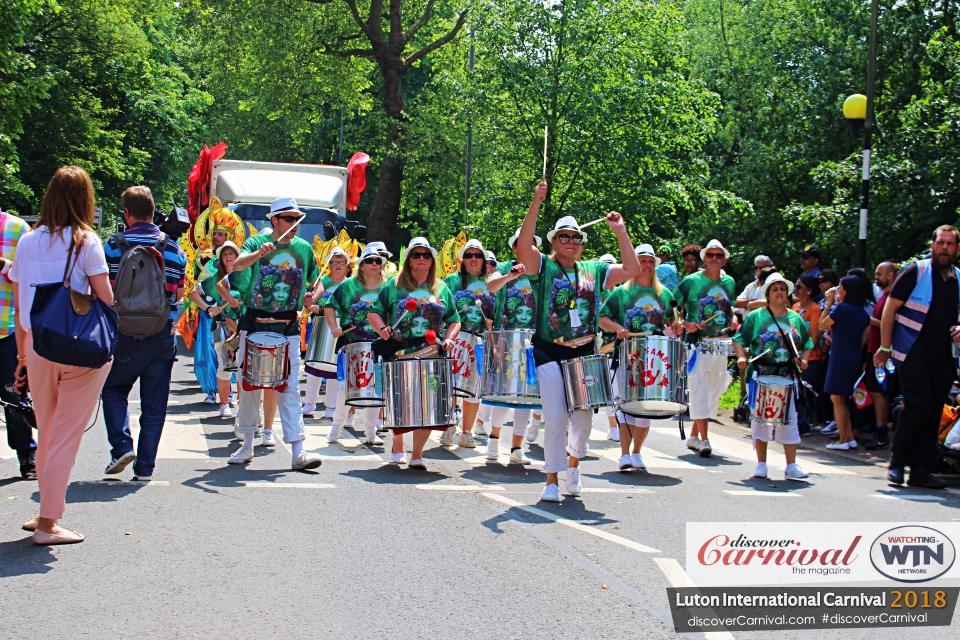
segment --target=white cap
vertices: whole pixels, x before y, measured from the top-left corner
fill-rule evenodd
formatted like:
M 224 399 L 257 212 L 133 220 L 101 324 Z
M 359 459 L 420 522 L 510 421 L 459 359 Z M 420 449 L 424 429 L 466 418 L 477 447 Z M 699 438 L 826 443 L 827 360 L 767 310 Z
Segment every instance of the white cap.
M 470 249 L 478 249 L 482 256 L 486 256 L 485 251 L 480 240 L 476 239 L 470 239 L 458 253 L 458 259 L 463 260 L 463 257 L 466 251 Z
M 388 258 L 392 258 L 393 254 L 387 250 L 385 243 L 378 241 L 367 243 L 366 247 L 368 248 L 373 247 L 375 251 L 379 253 L 386 253 Z
M 437 255 L 437 251 L 431 246 L 428 240 L 424 237 L 414 237 L 409 243 L 407 247 L 407 254 L 415 248 L 422 247 L 429 249 L 434 259 L 436 259 Z
M 340 255 L 346 258 L 349 266 L 350 260 L 349 254 L 342 248 L 338 246 L 334 246 L 331 250 L 327 257 L 326 261 L 328 265 L 334 256 Z
M 729 258 L 729 251 L 723 247 L 719 240 L 713 239 L 701 250 L 700 254 L 701 260 L 705 260 L 706 252 L 711 249 L 722 249 L 724 253 L 726 258 Z
M 577 231 L 585 242 L 587 239 L 587 234 L 581 231 L 580 226 L 574 217 L 570 216 L 564 216 L 558 220 L 553 230 L 547 233 L 547 241 L 552 242 L 554 236 L 561 230 Z
M 661 258 L 657 257 L 653 247 L 649 244 L 644 243 L 636 247 L 635 254 L 639 257 L 640 255 L 654 257 L 656 262 L 656 266 L 659 266 L 661 263 Z
M 222 251 L 226 248 L 230 248 L 234 250 L 238 257 L 241 253 L 239 248 L 232 240 L 228 240 L 222 245 L 217 249 L 216 254 L 217 259 L 219 259 Z
M 768 288 L 775 283 L 783 283 L 787 286 L 788 294 L 792 294 L 794 288 L 794 284 L 785 278 L 778 272 L 775 272 L 767 277 L 761 289 L 761 297 L 765 299 Z
M 514 234 L 508 241 L 508 245 L 511 249 L 517 241 L 519 237 L 520 233 L 519 227 Z M 538 236 L 534 235 L 535 244 L 538 248 L 542 247 L 542 239 Z
M 608 254 L 604 254 L 598 258 L 598 262 L 599 261 L 610 265 L 617 264 L 616 258 L 612 254 L 606 253 Z
M 372 243 L 367 245 L 361 253 L 358 258 L 358 262 L 362 262 L 364 260 L 369 257 L 376 257 L 380 259 L 382 265 L 385 261 L 384 257 L 380 255 L 377 247 L 371 245 L 375 243 Z M 381 242 L 376 244 L 382 244 Z

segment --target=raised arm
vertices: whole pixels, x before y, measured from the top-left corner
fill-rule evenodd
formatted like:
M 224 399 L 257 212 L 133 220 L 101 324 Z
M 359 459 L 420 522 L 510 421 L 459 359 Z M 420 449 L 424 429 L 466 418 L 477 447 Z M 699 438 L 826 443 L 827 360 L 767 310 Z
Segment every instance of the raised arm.
M 541 205 L 547 194 L 548 186 L 546 182 L 542 182 L 537 185 L 533 199 L 521 226 L 516 246 L 518 261 L 523 264 L 528 274 L 535 275 L 540 271 L 541 253 L 536 249 L 534 240 L 539 210 Z
M 621 264 L 611 266 L 608 273 L 605 286 L 611 288 L 639 275 L 640 267 L 638 260 L 628 234 L 621 214 L 617 212 L 610 212 L 606 217 L 606 221 L 609 227 L 616 235 L 621 255 Z

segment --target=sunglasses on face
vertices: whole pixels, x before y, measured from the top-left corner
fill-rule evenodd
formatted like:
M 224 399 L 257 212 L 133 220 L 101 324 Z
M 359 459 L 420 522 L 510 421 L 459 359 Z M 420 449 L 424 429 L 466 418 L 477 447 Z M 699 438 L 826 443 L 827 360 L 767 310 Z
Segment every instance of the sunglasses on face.
M 499 264 L 495 261 L 491 260 L 489 261 L 487 261 L 487 265 L 493 267 L 495 267 Z
M 818 281 L 820 283 L 828 283 L 829 281 L 828 279 L 824 278 L 819 278 Z
M 482 254 L 478 253 L 467 253 L 465 254 L 464 255 L 464 259 L 483 259 L 484 257 Z
M 706 258 L 711 259 L 721 259 L 725 257 L 724 253 L 720 252 L 722 253 L 707 253 L 705 254 Z
M 424 260 L 432 258 L 432 254 L 428 252 L 412 252 L 409 257 L 412 259 L 420 259 Z
M 294 223 L 299 220 L 299 216 L 288 216 L 278 215 L 273 218 L 278 219 L 290 224 Z
M 372 264 L 381 265 L 382 263 L 382 259 L 375 257 L 368 257 L 362 261 L 362 264 L 368 265 Z
M 580 245 L 584 242 L 582 236 L 578 235 L 574 236 L 566 234 L 558 234 L 556 237 L 561 244 L 569 244 L 572 240 L 575 245 Z

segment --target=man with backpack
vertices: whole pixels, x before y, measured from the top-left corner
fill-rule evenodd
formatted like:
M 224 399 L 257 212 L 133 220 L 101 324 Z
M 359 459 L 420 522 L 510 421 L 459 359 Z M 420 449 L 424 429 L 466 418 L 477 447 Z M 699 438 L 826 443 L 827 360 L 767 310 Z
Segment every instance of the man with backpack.
M 134 480 L 151 481 L 167 409 L 173 363 L 176 350 L 173 322 L 185 285 L 186 257 L 176 242 L 152 223 L 155 206 L 150 189 L 142 185 L 127 188 L 121 197 L 127 231 L 113 235 L 105 243 L 104 250 L 115 297 L 114 307 L 120 316 L 119 331 L 113 366 L 102 390 L 103 409 L 108 439 L 112 447 L 110 464 L 105 469 L 105 474 L 119 474 L 134 460 Z M 140 382 L 140 431 L 135 454 L 129 427 L 128 396 L 138 378 Z

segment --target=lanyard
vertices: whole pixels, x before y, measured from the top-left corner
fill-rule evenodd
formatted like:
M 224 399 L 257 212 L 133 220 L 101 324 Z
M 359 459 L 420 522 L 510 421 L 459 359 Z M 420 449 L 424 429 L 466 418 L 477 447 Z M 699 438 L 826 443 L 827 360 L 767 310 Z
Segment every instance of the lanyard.
M 573 268 L 574 270 L 574 281 L 571 281 L 564 267 L 558 263 L 565 278 L 571 285 L 573 288 L 573 295 L 570 300 L 569 307 L 571 309 L 576 309 L 576 300 L 579 289 L 579 273 L 576 261 Z

